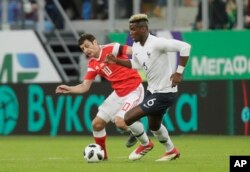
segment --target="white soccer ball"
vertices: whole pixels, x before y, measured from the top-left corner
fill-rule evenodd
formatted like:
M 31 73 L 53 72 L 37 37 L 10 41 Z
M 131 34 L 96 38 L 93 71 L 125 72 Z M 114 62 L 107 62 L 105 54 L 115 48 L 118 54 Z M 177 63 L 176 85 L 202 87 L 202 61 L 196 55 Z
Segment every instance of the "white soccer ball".
M 103 160 L 104 158 L 104 151 L 101 146 L 95 143 L 90 143 L 92 144 L 87 145 L 84 150 L 83 153 L 84 158 L 86 161 L 91 163 L 92 162 L 99 162 Z

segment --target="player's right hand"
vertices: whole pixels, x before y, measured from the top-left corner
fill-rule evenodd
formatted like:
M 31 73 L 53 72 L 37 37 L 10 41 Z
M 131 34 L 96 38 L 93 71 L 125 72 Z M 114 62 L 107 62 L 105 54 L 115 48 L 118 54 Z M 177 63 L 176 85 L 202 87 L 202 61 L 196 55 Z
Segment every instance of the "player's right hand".
M 59 93 L 70 93 L 70 86 L 64 85 L 59 85 L 56 89 L 56 91 L 54 92 Z
M 182 74 L 175 72 L 175 73 L 171 75 L 170 79 L 172 82 L 172 86 L 171 84 L 172 88 L 178 85 L 182 80 Z

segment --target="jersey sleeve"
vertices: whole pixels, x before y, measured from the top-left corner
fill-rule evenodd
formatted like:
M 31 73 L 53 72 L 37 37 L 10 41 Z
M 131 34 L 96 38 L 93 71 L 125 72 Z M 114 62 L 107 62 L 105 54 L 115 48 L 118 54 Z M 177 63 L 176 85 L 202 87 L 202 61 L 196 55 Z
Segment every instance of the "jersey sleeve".
M 190 44 L 189 44 L 185 42 L 174 39 L 171 39 L 159 38 L 159 41 L 156 43 L 159 44 L 155 47 L 159 47 L 162 50 L 170 52 L 180 52 L 180 56 L 189 56 L 191 48 Z
M 123 59 L 128 59 L 128 55 L 126 53 L 128 46 L 129 45 L 121 45 L 118 43 L 114 43 L 113 45 L 112 54 L 117 57 Z
M 94 67 L 90 62 L 88 65 L 87 71 L 84 77 L 85 80 L 94 80 L 97 74 L 97 73 Z
M 126 53 L 128 46 L 129 45 L 120 45 L 119 50 L 119 54 L 126 54 Z
M 135 54 L 133 53 L 131 59 L 130 60 L 131 64 L 133 69 L 141 69 L 141 66 Z M 133 48 L 135 47 L 132 47 L 132 52 L 133 52 Z
M 130 58 L 127 54 L 127 48 L 130 46 L 126 45 L 119 45 L 119 49 L 118 52 L 117 57 L 121 59 L 130 59 Z
M 118 54 L 119 55 L 120 44 L 118 43 L 114 43 L 113 46 L 112 53 L 116 58 Z

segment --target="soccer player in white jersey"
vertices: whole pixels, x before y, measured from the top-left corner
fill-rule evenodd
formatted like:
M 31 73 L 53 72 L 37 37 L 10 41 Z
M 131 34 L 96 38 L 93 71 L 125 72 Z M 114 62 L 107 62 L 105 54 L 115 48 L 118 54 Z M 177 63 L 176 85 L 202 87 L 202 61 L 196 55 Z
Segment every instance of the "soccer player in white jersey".
M 110 82 L 114 91 L 110 94 L 99 108 L 99 110 L 96 116 L 92 121 L 93 133 L 94 138 L 96 143 L 102 146 L 105 153 L 104 158 L 107 159 L 106 140 L 106 133 L 105 126 L 111 121 L 115 123 L 117 127 L 122 129 L 127 130 L 124 120 L 124 115 L 128 110 L 142 102 L 144 95 L 144 89 L 141 83 L 141 78 L 137 71 L 129 68 L 114 64 L 108 64 L 104 62 L 107 55 L 111 53 L 118 57 L 123 59 L 127 59 L 128 57 L 126 54 L 128 47 L 127 45 L 121 46 L 117 43 L 104 45 L 99 45 L 95 37 L 91 34 L 82 34 L 79 40 L 79 45 L 82 50 L 90 59 L 88 63 L 88 68 L 83 81 L 81 84 L 73 86 L 63 85 L 59 85 L 56 89 L 56 93 L 83 93 L 88 92 L 92 84 L 95 79 L 96 75 L 100 75 Z M 138 121 L 130 125 L 135 128 L 133 133 L 142 135 L 140 138 L 147 141 L 148 137 L 145 133 L 141 133 L 144 131 L 143 125 Z
M 169 161 L 178 158 L 180 154 L 179 150 L 176 148 L 171 140 L 166 128 L 162 123 L 163 116 L 168 108 L 174 104 L 177 90 L 177 85 L 182 81 L 182 75 L 190 53 L 191 46 L 187 43 L 178 40 L 162 38 L 151 35 L 148 28 L 148 17 L 144 14 L 136 14 L 130 17 L 129 24 L 130 34 L 134 42 L 130 54 L 132 54 L 132 59 L 128 60 L 121 59 L 112 55 L 107 56 L 106 62 L 110 63 L 114 63 L 131 68 L 137 69 L 140 68 L 144 69 L 147 78 L 148 86 L 146 94 L 142 103 L 126 112 L 124 120 L 128 127 L 134 133 L 135 128 L 132 126 L 134 122 L 147 115 L 150 129 L 153 134 L 166 149 L 166 151 L 162 157 L 155 161 Z M 139 159 L 152 149 L 153 145 L 152 141 L 144 142 L 139 139 L 142 144 L 130 154 L 129 159 L 134 160 Z M 180 52 L 180 60 L 176 71 L 173 73 L 172 67 L 168 56 L 168 52 Z

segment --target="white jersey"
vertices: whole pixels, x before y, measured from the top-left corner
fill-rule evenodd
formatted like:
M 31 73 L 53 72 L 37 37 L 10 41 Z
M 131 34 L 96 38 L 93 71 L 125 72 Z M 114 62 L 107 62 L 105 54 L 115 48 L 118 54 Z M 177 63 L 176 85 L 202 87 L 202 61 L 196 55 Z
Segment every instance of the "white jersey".
M 156 37 L 150 34 L 149 35 L 143 47 L 139 42 L 135 42 L 132 47 L 132 52 L 133 52 L 131 61 L 132 67 L 136 69 L 143 68 L 145 72 L 148 82 L 148 90 L 152 93 L 158 93 L 177 92 L 177 87 L 171 87 L 172 83 L 170 79 L 173 70 L 168 56 L 168 52 L 180 52 L 180 56 L 189 56 L 191 46 L 188 44 L 179 40 Z

